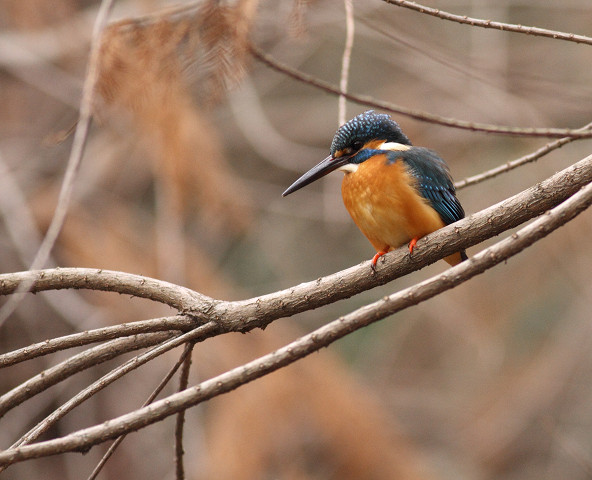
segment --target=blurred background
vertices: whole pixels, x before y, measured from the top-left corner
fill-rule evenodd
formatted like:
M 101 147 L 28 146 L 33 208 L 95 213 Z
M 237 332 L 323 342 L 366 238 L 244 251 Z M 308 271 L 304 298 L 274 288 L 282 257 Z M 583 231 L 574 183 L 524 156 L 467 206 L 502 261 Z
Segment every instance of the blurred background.
M 49 265 L 116 269 L 176 282 L 219 299 L 240 299 L 268 293 L 332 273 L 371 258 L 375 252 L 347 215 L 340 198 L 340 174 L 334 174 L 284 199 L 281 194 L 297 177 L 326 156 L 338 122 L 338 98 L 274 72 L 248 55 L 246 38 L 282 62 L 338 85 L 346 31 L 343 1 L 313 0 L 208 2 L 179 15 L 147 17 L 167 4 L 153 0 L 116 1 L 112 19 L 141 18 L 106 30 L 95 118 L 68 218 Z M 187 479 L 582 479 L 592 477 L 592 375 L 591 252 L 592 216 L 587 211 L 560 230 L 496 268 L 440 296 L 354 334 L 307 359 L 187 412 L 185 452 Z M 354 1 L 355 33 L 348 90 L 419 110 L 470 121 L 518 126 L 579 128 L 592 120 L 592 50 L 589 46 L 456 24 L 377 1 Z M 0 0 L 0 267 L 4 273 L 27 269 L 52 215 L 69 154 L 92 30 L 99 2 L 67 0 Z M 29 296 L 0 330 L 1 353 L 45 339 L 106 325 L 174 314 L 171 310 L 139 299 L 90 292 L 66 291 Z M 448 265 L 442 262 L 350 299 L 273 324 L 264 331 L 209 340 L 195 348 L 191 384 L 258 357 L 343 314 L 444 270 Z M 515 159 L 544 145 L 547 140 L 472 133 L 394 116 L 413 143 L 439 151 L 458 180 Z M 441 0 L 429 6 L 474 17 L 592 35 L 592 8 L 587 0 L 548 2 L 532 0 Z M 181 352 L 176 351 L 127 376 L 67 416 L 45 439 L 59 436 L 135 409 L 145 400 Z M 174 479 L 172 417 L 126 438 L 99 478 Z M 525 189 L 590 154 L 591 140 L 570 143 L 535 163 L 457 193 L 468 215 Z M 119 364 L 119 360 L 78 375 L 23 404 L 0 420 L 2 449 L 86 385 Z M 84 455 L 70 454 L 17 464 L 3 474 L 8 478 L 78 479 L 87 477 L 107 447 L 102 444 Z M 2 371 L 0 393 L 73 354 L 69 350 Z M 365 110 L 364 106 L 347 104 L 347 119 Z M 497 239 L 469 249 L 470 256 Z

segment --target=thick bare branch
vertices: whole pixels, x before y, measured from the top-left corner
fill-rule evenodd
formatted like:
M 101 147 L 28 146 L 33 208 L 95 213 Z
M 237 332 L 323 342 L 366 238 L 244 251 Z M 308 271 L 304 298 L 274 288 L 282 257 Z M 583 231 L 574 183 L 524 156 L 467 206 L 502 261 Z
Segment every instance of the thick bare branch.
M 134 294 L 141 294 L 142 281 L 146 281 L 156 291 L 144 296 L 158 301 L 158 285 L 165 287 L 164 299 L 175 298 L 171 303 L 182 305 L 184 312 L 204 321 L 215 321 L 222 331 L 248 331 L 254 328 L 264 327 L 274 320 L 326 305 L 389 282 L 394 279 L 420 269 L 458 250 L 469 247 L 528 221 L 564 201 L 592 180 L 592 159 L 591 155 L 534 186 L 499 203 L 424 237 L 419 241 L 412 257 L 404 247 L 383 256 L 376 273 L 372 272 L 367 262 L 328 276 L 283 290 L 246 300 L 229 302 L 212 299 L 187 289 L 163 282 L 123 273 L 121 279 L 129 279 L 133 285 L 114 283 L 114 290 Z M 61 269 L 37 272 L 0 275 L 0 296 L 13 292 L 20 275 L 36 275 L 40 283 L 35 282 L 31 287 L 33 291 L 50 290 L 69 286 L 73 288 L 93 288 L 94 284 L 102 290 L 109 290 L 101 278 L 105 271 L 82 269 Z M 59 272 L 68 271 L 69 285 L 60 284 Z M 166 292 L 166 288 L 180 288 L 182 292 Z M 107 272 L 108 278 L 115 279 L 118 272 Z M 195 303 L 189 303 L 194 297 Z
M 484 19 L 471 18 L 465 15 L 458 15 L 446 12 L 439 9 L 426 6 L 406 0 L 383 0 L 384 2 L 413 10 L 439 18 L 467 25 L 525 34 L 535 36 L 539 36 L 548 38 L 592 45 L 592 37 L 557 31 L 536 27 L 511 24 Z
M 369 261 L 325 277 L 280 291 L 247 300 L 218 304 L 212 312 L 214 321 L 223 322 L 226 328 L 242 331 L 265 326 L 270 322 L 282 316 L 289 316 L 329 304 L 386 283 L 417 270 L 461 249 L 469 247 L 528 221 L 564 201 L 592 180 L 592 155 L 520 193 L 420 239 L 412 257 L 405 246 L 382 257 L 376 273 L 371 272 Z
M 560 205 L 511 236 L 482 251 L 470 259 L 431 278 L 359 309 L 328 324 L 273 352 L 181 392 L 172 395 L 148 406 L 98 425 L 78 431 L 61 438 L 0 452 L 0 465 L 7 465 L 32 458 L 48 456 L 70 451 L 85 451 L 93 445 L 149 425 L 187 408 L 219 395 L 233 390 L 244 384 L 259 378 L 327 346 L 349 333 L 430 298 L 462 283 L 511 257 L 566 223 L 592 204 L 592 183 Z

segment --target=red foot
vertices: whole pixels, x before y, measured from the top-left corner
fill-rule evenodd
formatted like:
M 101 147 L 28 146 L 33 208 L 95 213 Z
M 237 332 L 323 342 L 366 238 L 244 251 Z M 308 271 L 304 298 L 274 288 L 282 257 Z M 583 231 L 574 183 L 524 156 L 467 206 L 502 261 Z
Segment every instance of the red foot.
M 418 238 L 413 238 L 409 243 L 409 251 L 411 255 L 413 252 L 414 247 L 415 247 L 418 240 Z
M 372 269 L 375 269 L 376 267 L 377 262 L 379 258 L 387 253 L 386 251 L 378 251 L 374 256 L 371 263 Z

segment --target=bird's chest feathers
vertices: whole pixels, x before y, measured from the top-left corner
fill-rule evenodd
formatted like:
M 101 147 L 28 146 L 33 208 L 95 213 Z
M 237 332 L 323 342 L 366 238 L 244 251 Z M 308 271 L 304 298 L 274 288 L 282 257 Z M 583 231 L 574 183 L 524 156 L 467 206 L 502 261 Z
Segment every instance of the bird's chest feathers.
M 344 203 L 353 220 L 377 250 L 387 250 L 398 247 L 408 242 L 413 238 L 422 236 L 440 227 L 442 223 L 437 214 L 418 193 L 415 179 L 408 171 L 404 162 L 400 161 L 387 164 L 384 155 L 377 155 L 360 164 L 356 170 L 345 174 L 342 185 L 342 194 Z

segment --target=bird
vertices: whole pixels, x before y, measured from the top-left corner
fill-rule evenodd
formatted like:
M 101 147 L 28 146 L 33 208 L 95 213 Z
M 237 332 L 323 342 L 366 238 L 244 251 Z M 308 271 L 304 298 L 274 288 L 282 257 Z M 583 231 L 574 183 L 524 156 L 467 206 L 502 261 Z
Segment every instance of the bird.
M 414 146 L 395 121 L 388 115 L 369 110 L 358 115 L 338 128 L 330 147 L 330 155 L 304 174 L 282 193 L 284 197 L 336 170 L 344 172 L 341 190 L 344 205 L 360 231 L 366 236 L 377 252 L 372 259 L 371 267 L 375 271 L 378 259 L 388 252 L 407 244 L 411 255 L 419 238 L 464 218 L 465 213 L 456 195 L 454 184 L 447 165 L 434 150 L 422 147 Z M 452 266 L 468 259 L 465 249 L 443 258 Z

